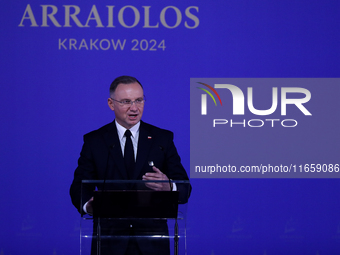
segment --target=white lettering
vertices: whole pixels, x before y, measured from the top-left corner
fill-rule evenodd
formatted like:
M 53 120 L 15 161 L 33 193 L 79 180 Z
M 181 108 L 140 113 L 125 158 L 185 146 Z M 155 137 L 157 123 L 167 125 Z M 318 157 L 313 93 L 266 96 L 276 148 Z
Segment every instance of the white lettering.
M 105 6 L 108 7 L 108 26 L 106 27 L 115 27 L 113 24 L 113 8 L 116 6 Z
M 47 23 L 47 17 L 49 18 L 56 27 L 61 27 L 61 26 L 55 18 L 54 15 L 57 13 L 58 9 L 56 6 L 52 5 L 41 5 L 42 9 L 42 14 L 43 12 L 42 19 L 42 23 L 41 27 L 49 27 L 49 25 Z M 48 8 L 52 8 L 52 13 L 47 14 L 47 10 Z
M 252 87 L 248 87 L 248 107 L 251 113 L 258 115 L 269 115 L 273 113 L 276 110 L 278 102 L 277 89 L 277 87 L 273 87 L 272 92 L 272 105 L 270 109 L 266 110 L 258 110 L 254 108 L 253 103 L 253 96 Z
M 69 39 L 69 48 L 71 51 L 72 47 L 76 50 L 77 50 L 76 46 L 77 40 L 75 39 Z
M 293 87 L 285 87 L 281 88 L 281 115 L 286 115 L 286 105 L 289 104 L 294 104 L 306 115 L 313 115 L 301 104 L 308 102 L 311 98 L 311 94 L 309 90 L 303 88 Z M 305 97 L 304 98 L 296 99 L 287 99 L 286 96 L 287 93 L 301 93 L 305 94 Z
M 129 5 L 127 6 L 125 6 L 121 9 L 120 10 L 118 14 L 118 19 L 120 24 L 124 27 L 128 28 L 132 28 L 136 26 L 139 23 L 140 19 L 140 14 L 137 8 L 133 6 Z M 134 23 L 130 26 L 129 26 L 125 23 L 124 18 L 123 19 L 125 9 L 126 9 L 129 8 L 133 10 L 134 14 Z
M 144 14 L 144 21 L 143 28 L 159 28 L 161 25 L 166 28 L 171 29 L 178 28 L 181 24 L 188 29 L 194 29 L 198 27 L 200 23 L 198 16 L 199 9 L 198 6 L 191 6 L 187 7 L 181 11 L 177 6 L 165 6 L 158 15 L 155 11 L 151 12 L 151 6 L 142 6 L 138 8 L 131 5 L 126 5 L 119 9 L 118 15 L 114 16 L 114 5 L 106 5 L 107 11 L 106 15 L 97 10 L 97 5 L 92 5 L 87 17 L 82 13 L 80 16 L 81 8 L 79 5 L 62 5 L 64 9 L 64 13 L 60 13 L 60 7 L 56 5 L 49 5 L 45 4 L 40 5 L 43 11 L 41 12 L 42 20 L 41 27 L 50 27 L 52 23 L 56 27 L 70 27 L 74 26 L 82 28 L 85 27 L 87 28 L 93 26 L 100 28 L 104 27 L 103 20 L 107 28 L 114 28 L 117 21 L 113 20 L 116 18 L 121 26 L 127 28 L 131 28 L 135 27 L 139 24 L 141 17 L 140 13 Z M 25 20 L 30 20 L 30 27 L 39 27 L 36 20 L 30 4 L 27 4 L 18 27 L 24 27 Z M 186 20 L 182 23 L 184 12 Z
M 233 122 L 232 118 L 230 121 L 230 125 L 232 128 L 233 124 L 243 124 L 243 127 L 245 127 L 245 120 L 244 118 L 243 122 Z
M 159 26 L 159 22 L 155 23 L 157 24 L 153 26 L 150 25 L 150 16 L 149 9 L 152 7 L 150 6 L 143 6 L 144 10 L 144 24 L 143 28 L 158 28 Z
M 261 127 L 265 124 L 264 123 L 261 119 L 252 119 L 248 121 L 248 126 L 253 127 Z M 261 124 L 262 125 L 257 125 L 257 126 L 249 124 L 252 122 L 260 122 Z
M 214 87 L 217 88 L 224 88 L 229 89 L 232 94 L 233 100 L 233 115 L 244 115 L 244 95 L 241 89 L 234 85 L 228 84 L 215 84 Z
M 286 119 L 282 121 L 281 124 L 283 127 L 293 127 L 297 126 L 297 123 L 298 124 L 296 120 L 292 119 Z M 288 121 L 296 123 L 294 124 L 296 125 L 290 126 L 286 125 L 283 123 Z
M 213 122 L 213 127 L 217 126 L 215 125 L 218 124 L 227 124 L 228 122 L 228 120 L 224 119 L 214 119 Z
M 161 12 L 160 16 L 160 20 L 163 26 L 167 28 L 171 29 L 175 28 L 179 26 L 182 20 L 182 16 L 181 12 L 177 7 L 173 6 L 166 6 Z M 174 10 L 175 10 L 176 14 L 176 22 L 174 26 L 169 26 L 166 21 L 165 16 L 166 11 L 170 8 Z
M 85 27 L 89 27 L 88 23 L 89 23 L 90 20 L 95 20 L 97 24 L 96 28 L 97 27 L 104 27 L 101 20 L 96 7 L 97 6 L 93 5 L 90 13 L 86 22 Z M 93 14 L 93 18 L 92 16 Z
M 267 121 L 271 121 L 272 123 L 271 127 L 274 127 L 274 121 L 281 121 L 278 119 L 264 119 Z
M 26 8 L 20 23 L 18 26 L 20 27 L 24 27 L 23 22 L 25 19 L 29 19 L 31 21 L 31 25 L 29 26 L 34 27 L 38 27 L 38 25 L 36 21 L 30 5 L 31 4 L 27 4 Z M 28 15 L 28 16 L 25 15 L 29 14 Z
M 110 41 L 106 39 L 103 39 L 101 40 L 99 45 L 102 50 L 108 50 L 110 47 Z M 103 46 L 103 42 L 106 42 L 107 46 L 105 49 Z
M 92 41 L 94 40 L 90 39 L 90 50 L 94 49 L 93 48 L 93 47 L 97 50 L 98 50 L 98 46 L 97 48 L 96 44 L 98 40 L 97 38 L 94 42 Z
M 298 123 L 295 119 L 282 119 L 284 120 L 276 119 L 267 119 L 263 120 L 259 119 L 251 119 L 247 121 L 244 118 L 243 122 L 237 122 L 232 119 L 229 120 L 229 121 L 226 119 L 213 119 L 213 127 L 215 127 L 218 125 L 224 125 L 228 123 L 230 123 L 229 127 L 233 127 L 237 125 L 240 125 L 244 127 L 264 127 L 266 122 L 271 122 L 271 127 L 274 127 L 274 122 L 277 121 L 281 122 L 281 126 L 284 127 L 295 127 L 299 124 Z
M 119 39 L 118 38 L 116 45 L 113 39 L 110 41 L 112 41 L 112 45 L 115 51 L 116 49 L 117 51 L 118 45 L 122 51 L 123 49 L 124 51 L 125 43 L 126 43 L 126 39 L 123 41 L 123 45 Z
M 191 29 L 197 28 L 199 24 L 199 20 L 197 16 L 196 16 L 191 13 L 190 12 L 191 9 L 195 9 L 197 12 L 198 14 L 199 8 L 196 6 L 191 6 L 187 8 L 186 7 L 185 13 L 188 18 L 194 21 L 194 25 L 193 26 L 189 26 L 187 21 L 185 21 L 185 27 Z
M 82 39 L 82 40 L 78 49 L 80 50 L 80 49 L 84 47 L 87 51 L 88 49 L 88 47 L 85 39 Z
M 59 51 L 61 49 L 61 45 L 66 51 L 67 49 L 67 48 L 64 44 L 67 40 L 68 39 L 64 39 L 61 43 L 61 39 L 59 39 L 59 45 L 58 43 L 59 47 Z
M 73 5 L 63 5 L 65 9 L 65 22 L 64 27 L 73 27 L 70 24 L 70 17 L 76 23 L 78 27 L 83 27 L 83 26 L 77 17 L 77 16 L 80 12 L 80 10 L 79 6 Z M 72 8 L 74 9 L 74 13 L 72 14 L 70 14 L 70 9 Z
M 202 94 L 201 97 L 201 115 L 207 115 L 207 96 L 206 94 Z

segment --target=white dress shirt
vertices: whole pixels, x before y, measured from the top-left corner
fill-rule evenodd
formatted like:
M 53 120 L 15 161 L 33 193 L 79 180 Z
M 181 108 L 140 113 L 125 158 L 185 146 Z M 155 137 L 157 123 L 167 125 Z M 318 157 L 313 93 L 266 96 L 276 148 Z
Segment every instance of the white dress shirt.
M 139 122 L 131 128 L 129 129 L 132 135 L 131 134 L 132 145 L 133 143 L 135 161 L 136 161 L 137 155 L 138 142 L 139 136 L 139 132 L 140 122 Z M 117 131 L 120 143 L 123 156 L 124 158 L 124 151 L 126 139 L 125 134 L 125 132 L 127 129 L 119 124 L 119 123 L 115 121 L 116 127 L 117 127 Z

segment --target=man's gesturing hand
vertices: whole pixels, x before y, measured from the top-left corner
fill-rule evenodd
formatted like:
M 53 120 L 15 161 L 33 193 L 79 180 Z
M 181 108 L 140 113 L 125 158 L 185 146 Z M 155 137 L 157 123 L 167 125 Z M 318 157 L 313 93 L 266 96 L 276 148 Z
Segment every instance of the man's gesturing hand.
M 157 168 L 154 166 L 153 165 L 152 170 L 155 172 L 149 172 L 144 175 L 143 175 L 142 179 L 146 181 L 153 181 L 151 180 L 163 181 L 167 180 L 169 182 L 161 182 L 155 183 L 147 182 L 145 185 L 149 188 L 158 191 L 171 191 L 171 189 L 168 177 L 164 174 Z

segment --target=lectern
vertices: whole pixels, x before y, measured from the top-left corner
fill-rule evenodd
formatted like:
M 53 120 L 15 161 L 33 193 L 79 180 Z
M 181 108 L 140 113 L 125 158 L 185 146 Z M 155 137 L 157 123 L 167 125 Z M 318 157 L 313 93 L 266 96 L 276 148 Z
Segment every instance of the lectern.
M 80 255 L 95 255 L 124 254 L 127 248 L 132 247 L 137 247 L 144 255 L 168 254 L 168 250 L 172 254 L 178 255 L 187 254 L 186 243 L 186 222 L 187 204 L 190 193 L 190 185 L 189 181 L 170 181 L 172 186 L 177 188 L 175 191 L 155 191 L 147 187 L 149 183 L 169 183 L 169 181 L 144 181 L 140 180 L 136 181 L 118 180 L 82 180 L 82 192 L 91 188 L 94 192 L 93 215 L 82 215 L 80 229 Z

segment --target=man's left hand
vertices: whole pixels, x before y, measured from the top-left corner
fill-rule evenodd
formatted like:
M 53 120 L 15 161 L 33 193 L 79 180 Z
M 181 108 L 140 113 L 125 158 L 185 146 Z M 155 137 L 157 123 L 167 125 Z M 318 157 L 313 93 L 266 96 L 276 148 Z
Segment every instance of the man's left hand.
M 150 181 L 154 180 L 161 181 L 165 181 L 167 180 L 169 182 L 161 182 L 155 183 L 147 182 L 145 185 L 149 188 L 158 191 L 171 191 L 171 189 L 168 177 L 157 168 L 154 166 L 153 165 L 152 170 L 155 172 L 149 172 L 144 175 L 143 175 L 142 179 L 145 181 Z

